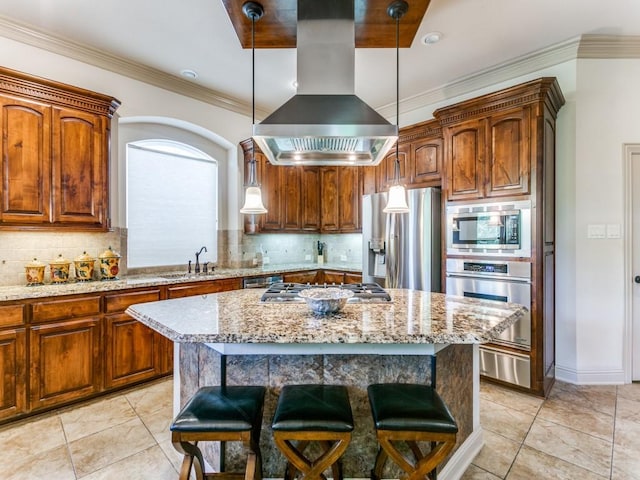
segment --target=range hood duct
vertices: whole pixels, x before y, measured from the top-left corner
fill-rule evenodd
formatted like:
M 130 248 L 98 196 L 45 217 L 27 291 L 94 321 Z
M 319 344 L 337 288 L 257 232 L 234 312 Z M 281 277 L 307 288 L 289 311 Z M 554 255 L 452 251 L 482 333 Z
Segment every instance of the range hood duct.
M 253 138 L 273 165 L 378 165 L 396 141 L 398 136 L 398 127 L 391 124 L 372 108 L 355 95 L 355 29 L 353 0 L 298 0 L 297 47 L 297 94 L 260 123 L 253 126 Z

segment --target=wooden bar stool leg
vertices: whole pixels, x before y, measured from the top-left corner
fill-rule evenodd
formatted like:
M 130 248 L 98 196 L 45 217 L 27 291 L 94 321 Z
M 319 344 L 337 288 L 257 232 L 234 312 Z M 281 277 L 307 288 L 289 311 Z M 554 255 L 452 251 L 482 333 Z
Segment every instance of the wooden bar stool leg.
M 176 441 L 172 443 L 176 450 L 184 454 L 184 456 L 179 476 L 179 480 L 189 480 L 192 465 L 196 476 L 196 480 L 204 480 L 204 461 L 201 450 L 197 446 L 197 442 L 192 443 L 183 441 Z
M 388 456 L 385 450 L 381 447 L 380 447 L 377 454 L 375 463 L 374 468 L 371 473 L 372 480 L 380 480 L 382 479 L 384 464 L 385 466 Z
M 340 459 L 333 463 L 331 467 L 332 471 L 333 479 L 336 480 L 342 480 L 343 476 L 342 475 L 342 467 Z M 320 442 L 327 453 L 331 447 L 331 442 L 327 441 Z

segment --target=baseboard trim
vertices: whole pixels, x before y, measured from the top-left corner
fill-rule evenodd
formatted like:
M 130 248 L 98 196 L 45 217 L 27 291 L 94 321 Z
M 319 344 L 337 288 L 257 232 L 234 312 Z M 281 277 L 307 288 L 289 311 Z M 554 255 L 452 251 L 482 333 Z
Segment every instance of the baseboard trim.
M 625 384 L 625 372 L 622 370 L 596 371 L 577 370 L 555 365 L 555 372 L 556 380 L 579 385 L 612 385 Z
M 479 426 L 463 443 L 456 451 L 440 472 L 438 472 L 438 480 L 457 480 L 461 478 L 469 467 L 473 460 L 483 447 L 484 441 L 483 430 Z

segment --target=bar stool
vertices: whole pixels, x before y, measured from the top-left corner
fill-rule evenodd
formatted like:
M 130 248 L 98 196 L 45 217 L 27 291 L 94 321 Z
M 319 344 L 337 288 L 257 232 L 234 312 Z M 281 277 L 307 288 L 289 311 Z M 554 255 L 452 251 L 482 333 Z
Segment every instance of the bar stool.
M 337 385 L 287 385 L 282 388 L 272 423 L 274 442 L 288 461 L 284 476 L 284 480 L 292 480 L 298 471 L 302 473 L 302 479 L 311 480 L 324 479 L 323 472 L 331 466 L 334 480 L 342 480 L 340 458 L 348 446 L 354 426 L 353 418 L 346 387 Z M 315 460 L 308 458 L 303 454 L 306 447 L 313 441 L 320 443 L 324 452 Z
M 197 480 L 202 480 L 206 478 L 259 480 L 263 477 L 259 444 L 265 393 L 265 388 L 260 386 L 201 387 L 187 403 L 174 420 L 170 427 L 174 448 L 184 455 L 179 480 L 188 480 L 193 464 Z M 248 452 L 245 473 L 222 472 L 212 473 L 204 473 L 204 462 L 201 450 L 196 444 L 200 441 L 241 441 Z
M 434 480 L 437 476 L 436 468 L 452 450 L 456 443 L 457 425 L 447 407 L 434 388 L 426 385 L 389 383 L 390 384 L 373 384 L 368 387 L 368 394 L 378 441 L 380 446 L 371 475 L 372 480 L 381 480 L 386 459 L 390 457 L 407 475 L 406 480 L 423 480 L 427 475 Z M 414 464 L 391 442 L 405 442 L 415 457 Z M 425 456 L 417 443 L 421 441 L 430 442 L 431 450 Z

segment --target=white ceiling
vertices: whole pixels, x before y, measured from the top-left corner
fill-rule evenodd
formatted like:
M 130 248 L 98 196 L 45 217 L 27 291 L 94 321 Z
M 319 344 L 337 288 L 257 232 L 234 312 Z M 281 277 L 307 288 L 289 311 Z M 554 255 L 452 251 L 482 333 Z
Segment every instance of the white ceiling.
M 1 0 L 0 5 L 2 20 L 90 47 L 178 76 L 184 68 L 198 72 L 197 84 L 213 90 L 219 95 L 247 104 L 251 103 L 251 50 L 242 50 L 221 0 Z M 458 79 L 584 34 L 621 35 L 640 35 L 640 0 L 432 0 L 411 48 L 400 51 L 400 98 L 406 99 L 450 84 Z M 293 49 L 261 50 L 256 50 L 256 101 L 260 110 L 271 112 L 295 93 L 296 53 Z M 395 102 L 395 49 L 357 49 L 356 54 L 356 94 L 376 109 Z M 438 44 L 429 46 L 422 45 L 420 39 L 430 31 L 440 31 L 444 36 Z

